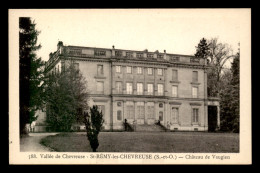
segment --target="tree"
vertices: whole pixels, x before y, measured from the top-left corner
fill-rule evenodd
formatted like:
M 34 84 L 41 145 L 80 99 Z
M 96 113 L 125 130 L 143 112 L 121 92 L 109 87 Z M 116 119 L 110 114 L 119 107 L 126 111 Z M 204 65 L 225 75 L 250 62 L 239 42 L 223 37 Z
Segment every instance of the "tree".
M 58 72 L 54 75 L 50 75 L 46 82 L 46 86 L 45 95 L 47 110 L 47 122 L 50 127 L 55 131 L 70 131 L 73 124 L 76 123 L 84 123 L 83 118 L 84 118 L 83 111 L 88 109 L 88 100 L 87 83 L 85 79 L 79 70 L 75 68 L 75 63 L 72 61 L 67 61 L 67 65 L 62 72 Z
M 218 39 L 216 38 L 212 38 L 214 39 L 209 40 L 208 44 L 209 48 L 209 52 L 208 57 L 209 63 L 211 67 L 208 72 L 208 94 L 209 96 L 218 97 L 220 92 L 221 81 L 221 77 L 222 73 L 225 68 L 224 64 L 225 65 L 227 61 L 236 56 L 232 54 L 232 50 L 230 46 L 228 44 L 218 43 Z
M 36 52 L 38 50 L 41 48 L 41 44 L 37 45 L 37 37 L 40 32 L 35 29 L 36 24 L 28 17 L 20 17 L 19 20 L 19 81 L 19 91 L 20 95 L 19 99 L 20 109 L 20 135 L 26 134 L 27 132 L 25 127 L 27 123 L 31 123 L 31 122 L 36 120 L 35 114 L 36 110 L 42 108 L 43 102 L 42 98 L 43 90 L 42 81 L 43 83 L 43 69 L 44 63 L 41 59 L 37 57 Z
M 195 57 L 200 58 L 207 59 L 207 58 L 209 54 L 209 47 L 205 38 L 202 38 L 200 41 L 200 42 L 196 48 L 196 50 Z
M 90 143 L 91 149 L 92 147 L 93 152 L 96 152 L 96 150 L 98 147 L 99 146 L 98 135 L 104 122 L 103 117 L 103 115 L 102 110 L 100 113 L 97 106 L 95 105 L 91 108 L 90 109 L 90 116 L 88 112 L 86 113 L 85 114 L 85 123 L 87 134 L 88 139 Z

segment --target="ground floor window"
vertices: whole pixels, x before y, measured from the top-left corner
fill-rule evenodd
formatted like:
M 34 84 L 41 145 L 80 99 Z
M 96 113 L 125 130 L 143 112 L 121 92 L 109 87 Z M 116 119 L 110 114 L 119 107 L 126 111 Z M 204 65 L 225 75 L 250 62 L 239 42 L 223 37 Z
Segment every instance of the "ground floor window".
M 134 119 L 134 106 L 133 102 L 127 102 L 126 105 L 126 118 L 129 119 Z
M 198 123 L 199 119 L 198 121 L 199 117 L 199 109 L 197 108 L 193 108 L 193 112 L 192 117 L 193 123 Z
M 163 112 L 161 110 L 159 113 L 159 121 L 163 121 Z
M 144 113 L 145 115 L 144 106 L 144 102 L 137 102 L 137 108 L 136 112 L 138 120 L 139 119 L 144 119 L 144 115 L 145 117 Z
M 178 108 L 174 107 L 172 109 L 172 117 L 171 122 L 174 123 L 178 123 L 178 118 L 179 114 L 178 116 L 179 113 Z
M 120 121 L 122 120 L 122 114 L 121 110 L 118 110 L 117 113 L 117 120 Z
M 152 102 L 148 102 L 147 105 L 147 117 L 151 119 L 154 119 L 154 103 Z
M 101 111 L 103 115 L 104 118 L 105 112 L 105 106 L 103 105 L 97 105 L 98 109 L 98 111 Z

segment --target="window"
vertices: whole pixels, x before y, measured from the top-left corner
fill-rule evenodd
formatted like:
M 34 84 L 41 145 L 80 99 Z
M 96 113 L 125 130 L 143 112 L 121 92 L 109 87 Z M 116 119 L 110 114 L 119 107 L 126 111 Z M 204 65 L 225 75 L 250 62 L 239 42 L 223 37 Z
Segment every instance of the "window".
M 178 93 L 178 87 L 176 86 L 172 86 L 172 97 L 177 97 Z
M 158 95 L 163 95 L 163 84 L 158 84 Z
M 192 82 L 198 82 L 198 71 L 193 71 L 192 80 Z
M 136 57 L 138 58 L 142 58 L 143 56 L 143 54 L 141 53 L 136 53 Z
M 161 110 L 159 113 L 159 121 L 163 121 L 163 112 Z
M 143 72 L 142 73 L 142 68 L 141 67 L 137 67 L 137 74 L 142 74 Z
M 153 74 L 153 69 L 152 68 L 148 68 L 148 74 L 151 75 Z
M 154 103 L 152 102 L 147 102 L 147 117 L 151 119 L 154 119 Z
M 118 110 L 117 113 L 117 120 L 120 121 L 122 120 L 122 114 L 121 110 Z
M 198 123 L 199 120 L 197 119 L 199 118 L 198 113 L 198 108 L 194 108 L 193 111 L 193 118 L 192 119 L 193 123 Z
M 104 74 L 103 71 L 103 65 L 98 65 L 97 68 L 98 75 L 103 75 Z
M 79 74 L 79 63 L 74 63 L 73 66 L 74 64 L 74 68 L 77 74 L 78 72 Z
M 174 123 L 178 123 L 178 116 L 179 112 L 178 114 L 178 108 L 174 108 L 173 106 L 172 111 L 172 115 L 171 119 L 172 117 L 171 122 Z
M 126 57 L 132 58 L 133 57 L 133 53 L 131 52 L 126 52 Z
M 139 119 L 143 119 L 144 117 L 144 102 L 137 102 L 137 111 L 136 109 L 137 114 L 137 118 Z
M 128 66 L 127 67 L 127 73 L 132 73 L 132 67 Z
M 154 56 L 154 54 L 147 54 L 148 59 L 149 58 L 153 58 Z
M 127 94 L 132 94 L 133 88 L 132 87 L 132 83 L 126 83 Z
M 196 87 L 192 87 L 192 97 L 194 98 L 198 98 L 198 88 Z
M 163 75 L 163 69 L 158 69 L 158 75 Z
M 97 82 L 97 92 L 99 93 L 103 93 L 104 91 L 104 82 Z
M 116 73 L 121 73 L 121 66 L 116 66 Z
M 148 95 L 153 95 L 153 84 L 147 84 L 148 90 Z
M 116 82 L 116 92 L 119 94 L 123 93 L 122 92 L 122 82 Z
M 178 71 L 176 70 L 172 70 L 172 80 L 174 81 L 178 81 Z
M 105 112 L 105 106 L 103 105 L 97 105 L 98 109 L 98 111 L 102 112 L 104 118 Z
M 129 119 L 134 119 L 134 106 L 133 102 L 126 102 L 126 118 Z
M 143 83 L 137 83 L 137 95 L 142 95 L 143 93 Z

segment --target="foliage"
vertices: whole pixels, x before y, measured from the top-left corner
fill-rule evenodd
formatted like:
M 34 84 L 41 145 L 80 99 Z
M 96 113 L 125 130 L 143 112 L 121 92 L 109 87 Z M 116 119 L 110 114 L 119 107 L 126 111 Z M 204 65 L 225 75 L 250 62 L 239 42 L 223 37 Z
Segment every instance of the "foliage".
M 240 54 L 233 55 L 231 47 L 229 45 L 218 42 L 218 38 L 213 38 L 209 40 L 207 44 L 205 39 L 203 38 L 200 42 L 197 48 L 197 52 L 196 52 L 195 56 L 203 56 L 203 55 L 207 56 L 210 67 L 208 71 L 208 96 L 213 97 L 220 97 L 220 110 L 221 130 L 228 131 L 239 132 L 239 60 Z M 231 65 L 231 69 L 225 67 L 226 62 L 232 59 L 233 57 L 233 61 Z M 208 47 L 209 49 L 205 48 Z
M 88 109 L 88 102 L 87 83 L 81 72 L 74 67 L 74 62 L 70 61 L 67 67 L 62 72 L 58 72 L 54 75 L 50 75 L 46 82 L 45 98 L 47 107 L 47 122 L 50 127 L 55 131 L 70 131 L 73 123 L 83 123 L 83 110 Z
M 24 134 L 27 133 L 25 129 L 26 124 L 36 120 L 35 114 L 36 110 L 40 109 L 43 105 L 43 101 L 42 97 L 43 93 L 43 85 L 42 87 L 43 79 L 43 69 L 44 63 L 41 59 L 37 57 L 36 51 L 40 49 L 41 45 L 37 45 L 37 37 L 40 32 L 36 30 L 36 23 L 32 22 L 30 18 L 26 17 L 20 17 L 19 20 L 19 76 L 20 104 L 20 134 Z
M 207 59 L 207 58 L 209 54 L 209 47 L 205 38 L 202 38 L 200 41 L 200 42 L 196 48 L 196 52 L 195 57 L 200 58 Z
M 214 97 L 218 97 L 220 92 L 221 82 L 221 77 L 225 68 L 224 64 L 225 65 L 227 61 L 234 57 L 231 47 L 227 44 L 219 43 L 217 38 L 212 38 L 208 43 L 209 48 L 209 52 L 208 57 L 209 63 L 211 68 L 208 71 L 208 95 Z
M 239 109 L 239 75 L 239 62 L 240 54 L 238 53 L 234 59 L 231 67 L 230 74 L 231 74 L 229 78 L 227 79 L 225 87 L 221 90 L 221 95 L 220 93 L 221 100 L 220 104 L 221 108 L 221 125 L 222 123 L 221 130 L 223 130 L 237 132 L 239 132 L 239 114 L 240 116 Z
M 102 126 L 104 122 L 103 117 L 103 113 L 99 111 L 97 106 L 95 105 L 91 108 L 90 109 L 90 116 L 88 112 L 86 113 L 85 114 L 85 123 L 87 134 L 88 139 L 90 143 L 91 149 L 92 147 L 93 152 L 96 152 L 96 150 L 98 147 L 99 146 L 98 135 L 101 130 Z

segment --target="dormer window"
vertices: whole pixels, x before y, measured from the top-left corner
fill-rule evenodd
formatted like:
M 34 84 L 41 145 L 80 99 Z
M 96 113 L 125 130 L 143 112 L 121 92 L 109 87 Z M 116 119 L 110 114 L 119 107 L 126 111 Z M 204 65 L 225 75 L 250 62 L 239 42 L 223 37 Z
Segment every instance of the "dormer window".
M 159 59 L 163 59 L 164 55 L 160 55 L 159 53 L 158 58 Z
M 148 59 L 149 58 L 153 58 L 155 56 L 152 54 L 147 54 Z
M 126 52 L 126 57 L 131 58 L 133 57 L 133 53 L 131 52 Z
M 138 58 L 142 58 L 143 56 L 143 54 L 141 53 L 137 53 L 136 56 Z
M 118 57 L 121 57 L 122 55 L 122 51 L 115 51 L 115 55 Z

